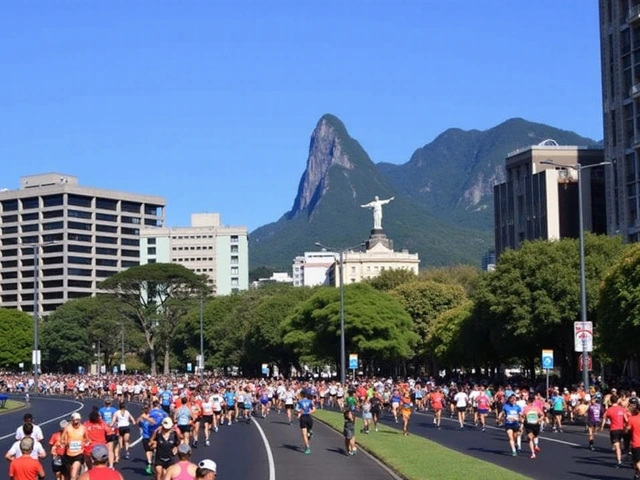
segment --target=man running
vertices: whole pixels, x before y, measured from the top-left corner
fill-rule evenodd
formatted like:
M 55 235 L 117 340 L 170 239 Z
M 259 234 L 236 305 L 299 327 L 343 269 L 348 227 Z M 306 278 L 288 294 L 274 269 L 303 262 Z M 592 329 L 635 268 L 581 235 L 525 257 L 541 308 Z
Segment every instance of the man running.
M 610 440 L 616 455 L 617 463 L 616 468 L 622 467 L 622 452 L 621 443 L 624 431 L 628 418 L 627 410 L 621 406 L 622 399 L 615 396 L 611 396 L 611 405 L 602 418 L 601 426 L 601 430 L 603 430 L 608 419 L 610 422 Z
M 107 434 L 107 441 L 106 445 L 109 453 L 109 459 L 108 466 L 112 469 L 115 462 L 115 444 L 118 439 L 117 433 L 111 425 L 113 419 L 113 415 L 119 410 L 114 406 L 112 404 L 112 399 L 108 396 L 104 401 L 104 406 L 99 409 L 99 413 L 103 420 L 108 425 L 110 430 Z
M 640 401 L 636 398 L 632 398 L 629 403 L 631 410 L 631 416 L 629 417 L 626 429 L 631 435 L 631 446 L 632 460 L 634 468 L 634 480 L 640 480 Z
M 315 407 L 312 400 L 306 397 L 304 397 L 298 401 L 297 408 L 301 433 L 305 447 L 305 454 L 311 454 L 310 443 L 310 439 L 313 434 L 312 430 L 313 426 L 313 421 L 311 414 L 315 412 Z
M 503 407 L 502 411 L 500 414 L 499 421 L 504 421 L 504 426 L 513 457 L 517 455 L 516 444 L 516 436 L 520 430 L 520 419 L 522 412 L 521 408 L 516 403 L 516 394 L 511 394 L 508 398 L 507 402 Z
M 150 415 L 150 410 L 148 405 L 144 405 L 142 413 L 135 423 L 140 427 L 143 448 L 147 462 L 146 473 L 151 476 L 152 472 L 152 461 L 153 451 L 150 445 L 150 439 L 153 432 L 160 423 L 156 424 L 156 419 Z M 158 410 L 160 411 L 164 414 L 163 410 Z
M 77 411 L 71 415 L 71 423 L 66 427 L 62 433 L 61 443 L 66 449 L 64 462 L 68 469 L 71 480 L 75 480 L 79 477 L 81 468 L 84 463 L 84 453 L 83 449 L 85 444 L 90 442 L 85 426 L 81 422 L 81 416 Z
M 183 443 L 189 445 L 193 420 L 191 409 L 187 405 L 187 398 L 183 397 L 180 401 L 182 405 L 176 409 L 174 413 L 174 420 L 183 438 Z

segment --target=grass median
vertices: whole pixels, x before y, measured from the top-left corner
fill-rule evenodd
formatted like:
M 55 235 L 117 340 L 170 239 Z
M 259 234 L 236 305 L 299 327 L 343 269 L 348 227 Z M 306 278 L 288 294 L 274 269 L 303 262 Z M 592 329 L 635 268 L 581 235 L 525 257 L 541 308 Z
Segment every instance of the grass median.
M 4 408 L 0 408 L 0 415 L 4 413 L 8 413 L 15 410 L 22 408 L 25 404 L 22 402 L 17 401 L 13 400 L 7 400 Z
M 485 461 L 455 451 L 417 435 L 403 436 L 401 431 L 379 424 L 379 432 L 373 432 L 369 435 L 357 434 L 356 439 L 357 443 L 404 478 L 411 480 L 472 478 L 476 480 L 494 480 L 498 478 L 508 478 L 512 480 L 524 480 L 528 478 L 515 472 Z M 338 431 L 342 433 L 344 423 L 342 414 L 325 410 L 318 410 L 313 414 L 317 418 L 325 422 Z M 362 420 L 358 420 L 358 431 L 362 424 Z

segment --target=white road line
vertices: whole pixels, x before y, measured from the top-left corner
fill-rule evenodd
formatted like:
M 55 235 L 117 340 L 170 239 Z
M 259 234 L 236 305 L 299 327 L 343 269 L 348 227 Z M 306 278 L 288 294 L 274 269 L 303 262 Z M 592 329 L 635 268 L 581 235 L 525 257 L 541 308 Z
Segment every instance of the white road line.
M 566 441 L 548 437 L 539 436 L 539 438 L 548 441 L 575 447 L 579 447 L 583 445 L 580 444 Z M 496 430 L 503 431 L 505 429 L 493 426 L 487 425 L 486 424 L 486 428 Z M 442 419 L 447 421 L 452 422 L 457 424 L 459 422 L 456 419 L 446 418 L 443 415 Z M 417 414 L 427 416 L 432 416 L 428 414 L 423 412 L 416 412 Z M 473 425 L 469 422 L 465 422 L 466 425 Z
M 256 426 L 261 436 L 266 449 L 268 459 L 269 469 L 269 480 L 276 480 L 275 469 L 275 464 L 272 451 L 268 440 L 262 428 L 257 421 L 253 419 L 252 423 Z
M 37 425 L 42 426 L 64 418 L 68 417 L 72 414 L 81 410 L 84 406 L 84 404 L 80 402 L 72 400 L 57 399 L 48 399 L 40 397 L 38 399 L 60 401 L 64 402 L 73 403 L 80 406 L 73 410 L 60 416 L 47 420 L 43 422 L 37 422 Z M 0 437 L 0 440 L 2 440 L 15 436 L 15 432 L 14 432 L 7 435 Z

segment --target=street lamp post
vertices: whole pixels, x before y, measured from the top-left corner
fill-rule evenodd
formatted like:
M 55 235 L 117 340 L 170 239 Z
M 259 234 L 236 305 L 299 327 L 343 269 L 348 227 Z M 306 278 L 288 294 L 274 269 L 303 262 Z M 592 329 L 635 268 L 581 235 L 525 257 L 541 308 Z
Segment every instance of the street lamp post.
M 583 202 L 582 171 L 586 169 L 612 164 L 607 161 L 589 165 L 582 165 L 578 163 L 574 165 L 564 165 L 556 163 L 551 160 L 545 160 L 540 163 L 563 168 L 570 168 L 576 171 L 578 176 L 578 198 L 579 220 L 579 248 L 580 302 L 580 316 L 583 331 L 582 342 L 583 378 L 583 386 L 586 393 L 589 388 L 589 374 L 588 363 L 587 340 L 586 330 L 587 324 L 586 287 L 585 257 L 584 244 L 584 225 Z
M 204 301 L 202 295 L 200 298 L 200 358 L 199 363 L 200 379 L 200 383 L 203 384 L 204 382 L 204 349 L 203 326 L 203 317 Z
M 366 243 L 363 242 L 353 247 L 340 249 L 337 249 L 339 254 L 339 277 L 340 299 L 340 383 L 344 386 L 346 382 L 346 349 L 345 326 L 345 312 L 344 289 L 344 255 L 346 251 L 361 247 Z M 336 249 L 329 248 L 316 241 L 315 245 L 330 251 L 336 251 Z
M 33 314 L 34 330 L 34 350 L 32 356 L 32 362 L 34 370 L 34 378 L 35 394 L 38 395 L 39 370 L 41 358 L 39 353 L 39 248 L 57 243 L 56 241 L 53 241 L 40 244 L 36 243 L 25 244 L 24 246 L 32 249 L 33 256 L 34 270 L 33 274 L 34 280 Z

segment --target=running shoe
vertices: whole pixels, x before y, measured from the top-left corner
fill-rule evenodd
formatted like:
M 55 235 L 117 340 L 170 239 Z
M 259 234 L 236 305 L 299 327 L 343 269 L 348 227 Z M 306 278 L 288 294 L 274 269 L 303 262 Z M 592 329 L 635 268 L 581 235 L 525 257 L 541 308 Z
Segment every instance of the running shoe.
M 304 452 L 305 454 L 309 454 L 311 453 L 311 449 L 310 448 L 306 448 Z
M 615 466 L 615 468 L 621 468 L 623 466 L 622 462 L 618 462 Z
M 537 444 L 534 448 L 534 451 L 537 453 L 541 451 L 540 447 Z
M 595 449 L 594 445 L 590 445 L 589 448 L 591 451 L 595 451 Z
M 308 436 L 308 438 L 312 438 L 313 436 L 313 431 L 311 430 L 309 430 L 307 434 Z
M 149 464 L 148 464 L 145 470 L 148 475 L 152 475 L 153 474 L 151 465 Z
M 214 427 L 214 432 L 216 432 L 217 434 L 218 430 L 218 427 L 216 427 L 218 426 Z M 223 425 L 222 423 L 221 425 Z
M 532 459 L 536 459 L 537 458 L 535 454 L 536 453 L 532 453 L 530 458 Z
M 207 438 L 207 440 L 205 440 L 205 446 L 209 447 L 210 446 L 210 442 Z
M 517 452 L 516 451 L 512 451 L 512 455 L 513 457 L 517 456 Z

